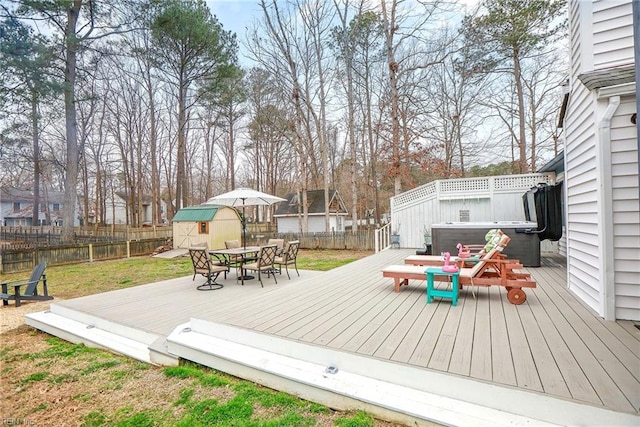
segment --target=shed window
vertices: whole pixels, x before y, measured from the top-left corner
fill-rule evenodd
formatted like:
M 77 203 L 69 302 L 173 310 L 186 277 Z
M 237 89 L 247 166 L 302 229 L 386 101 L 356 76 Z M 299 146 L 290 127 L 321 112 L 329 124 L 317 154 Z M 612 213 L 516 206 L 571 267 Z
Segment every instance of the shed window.
M 198 224 L 199 234 L 209 234 L 209 223 L 207 222 L 199 222 Z

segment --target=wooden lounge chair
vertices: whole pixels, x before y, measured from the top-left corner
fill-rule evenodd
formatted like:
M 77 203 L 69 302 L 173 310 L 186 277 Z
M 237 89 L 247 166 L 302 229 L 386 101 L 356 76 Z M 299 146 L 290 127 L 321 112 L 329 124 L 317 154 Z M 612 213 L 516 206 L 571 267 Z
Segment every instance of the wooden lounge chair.
M 517 305 L 524 303 L 527 298 L 522 288 L 529 287 L 536 287 L 536 282 L 532 280 L 530 274 L 516 271 L 524 267 L 516 260 L 504 259 L 500 257 L 501 247 L 497 246 L 479 260 L 473 268 L 461 268 L 459 274 L 459 286 L 503 286 L 508 290 L 507 297 L 510 302 Z M 399 293 L 401 285 L 408 285 L 408 280 L 426 280 L 425 266 L 406 265 L 393 265 L 383 268 L 383 277 L 394 278 L 394 291 Z M 435 280 L 448 280 L 436 275 Z
M 53 297 L 48 295 L 48 291 L 45 271 L 46 267 L 46 262 L 42 262 L 33 269 L 30 278 L 26 281 L 16 281 L 1 283 L 1 288 L 0 299 L 2 299 L 4 305 L 8 305 L 8 300 L 14 300 L 16 308 L 20 306 L 22 301 L 40 301 L 53 299 Z M 41 280 L 43 284 L 43 294 L 38 293 L 38 284 Z
M 274 267 L 274 263 L 276 255 L 277 245 L 266 245 L 260 247 L 257 260 L 253 263 L 245 264 L 242 267 L 243 273 L 248 270 L 257 272 L 259 281 L 262 287 L 264 287 L 261 278 L 261 274 L 266 273 L 268 276 L 272 274 L 277 285 L 277 280 L 275 274 L 278 270 Z
M 480 259 L 485 257 L 494 247 L 500 247 L 500 251 L 497 256 L 500 258 L 504 258 L 502 251 L 510 242 L 511 238 L 500 231 L 498 242 L 489 242 L 474 252 L 472 252 L 473 255 L 468 258 L 459 258 L 455 256 L 451 256 L 451 261 L 458 264 L 459 267 L 472 266 Z M 444 258 L 440 255 L 412 255 L 404 259 L 405 264 L 408 264 L 422 266 L 442 266 L 444 263 Z M 472 245 L 466 245 L 465 248 L 473 246 L 477 249 L 479 247 Z
M 206 246 L 201 246 L 197 247 L 189 247 L 189 253 L 193 264 L 194 272 L 193 281 L 197 274 L 204 276 L 208 280 L 204 284 L 197 286 L 197 290 L 216 290 L 222 288 L 224 284 L 217 283 L 216 281 L 220 273 L 224 272 L 226 279 L 226 274 L 229 270 L 229 266 L 217 260 L 213 260 L 211 259 Z
M 299 248 L 300 242 L 298 241 L 291 241 L 286 244 L 281 256 L 276 256 L 274 264 L 278 266 L 278 271 L 281 275 L 281 269 L 284 264 L 286 271 L 289 280 L 290 276 L 288 270 L 288 265 L 294 265 L 297 275 L 300 276 L 297 266 L 297 256 Z

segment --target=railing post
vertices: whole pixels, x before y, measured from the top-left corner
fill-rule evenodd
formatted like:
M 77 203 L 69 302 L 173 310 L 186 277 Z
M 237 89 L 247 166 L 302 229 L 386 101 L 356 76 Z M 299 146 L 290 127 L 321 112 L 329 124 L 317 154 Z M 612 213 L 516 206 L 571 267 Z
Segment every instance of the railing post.
M 130 242 L 128 239 L 126 243 L 127 253 L 127 258 L 128 258 L 132 257 L 130 255 Z
M 90 242 L 88 246 L 89 250 L 89 261 L 92 262 L 93 262 L 93 244 L 91 243 Z

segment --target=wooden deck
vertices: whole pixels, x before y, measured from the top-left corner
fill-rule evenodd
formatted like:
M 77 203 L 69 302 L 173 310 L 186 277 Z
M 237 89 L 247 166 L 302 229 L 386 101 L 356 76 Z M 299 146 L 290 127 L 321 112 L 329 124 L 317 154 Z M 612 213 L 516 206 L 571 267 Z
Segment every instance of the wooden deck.
M 561 257 L 543 257 L 543 267 L 527 269 L 538 284 L 538 288 L 526 289 L 527 301 L 518 307 L 509 303 L 503 288 L 465 288 L 461 293 L 457 307 L 452 307 L 449 300 L 436 298 L 431 304 L 426 304 L 425 281 L 412 281 L 398 293 L 393 292 L 393 280 L 383 278 L 380 269 L 387 265 L 402 263 L 413 251 L 400 249 L 385 251 L 326 273 L 302 272 L 302 278 L 279 276 L 277 285 L 267 278 L 263 290 L 255 280 L 239 286 L 232 275 L 221 291 L 198 292 L 191 277 L 172 280 L 51 304 L 166 337 L 177 326 L 194 318 L 220 323 L 311 345 L 392 363 L 445 374 L 486 384 L 490 384 L 637 416 L 640 408 L 640 332 L 631 321 L 606 322 L 566 290 L 566 267 Z

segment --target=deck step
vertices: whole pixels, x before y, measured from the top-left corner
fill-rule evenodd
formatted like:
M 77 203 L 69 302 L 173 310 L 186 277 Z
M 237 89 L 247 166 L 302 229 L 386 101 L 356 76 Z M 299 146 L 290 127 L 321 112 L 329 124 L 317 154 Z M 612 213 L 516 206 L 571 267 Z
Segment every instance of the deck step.
M 117 324 L 110 322 L 102 322 L 101 326 L 108 326 L 107 330 L 92 323 L 76 320 L 50 310 L 25 315 L 25 323 L 28 325 L 73 343 L 81 343 L 87 346 L 105 349 L 145 362 L 153 364 L 177 364 L 177 358 L 169 355 L 159 355 L 150 349 L 150 343 L 134 339 L 118 333 L 114 332 L 117 328 Z M 147 340 L 151 334 L 143 333 L 137 336 L 144 336 Z M 125 326 L 122 330 L 126 332 L 127 328 Z M 152 342 L 157 341 L 157 335 Z
M 548 426 L 555 425 L 535 419 L 463 401 L 378 378 L 375 369 L 368 376 L 355 366 L 349 356 L 335 350 L 331 351 L 302 343 L 286 341 L 269 336 L 260 337 L 254 332 L 215 323 L 193 319 L 190 323 L 180 325 L 168 336 L 169 351 L 183 358 L 250 380 L 341 410 L 364 410 L 385 419 L 409 424 L 424 421 L 453 425 L 493 426 L 508 425 L 512 426 L 525 425 Z M 316 357 L 307 357 L 314 352 Z M 370 369 L 377 363 L 373 360 Z

